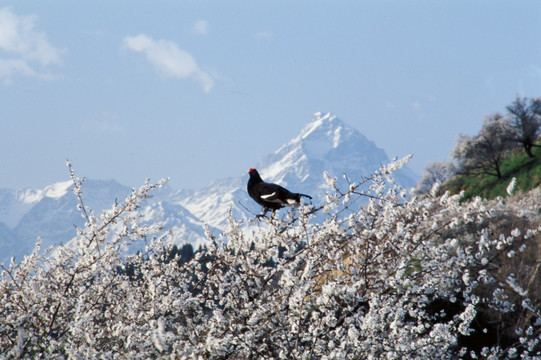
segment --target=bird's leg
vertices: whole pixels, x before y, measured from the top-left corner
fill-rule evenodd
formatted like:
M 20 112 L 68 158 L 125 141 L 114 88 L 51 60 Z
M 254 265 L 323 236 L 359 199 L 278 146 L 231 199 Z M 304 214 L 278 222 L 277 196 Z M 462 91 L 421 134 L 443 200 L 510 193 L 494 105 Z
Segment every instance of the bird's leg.
M 264 208 L 264 211 L 260 214 L 255 216 L 259 219 L 265 217 L 266 213 L 268 212 L 269 208 Z

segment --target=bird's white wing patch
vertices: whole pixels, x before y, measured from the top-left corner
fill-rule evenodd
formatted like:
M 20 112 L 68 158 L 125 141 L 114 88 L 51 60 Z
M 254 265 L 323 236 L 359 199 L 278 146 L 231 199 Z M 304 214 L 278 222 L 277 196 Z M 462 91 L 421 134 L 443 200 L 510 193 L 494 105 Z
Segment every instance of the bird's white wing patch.
M 287 203 L 291 205 L 295 204 L 297 203 L 295 199 L 287 199 Z
M 270 197 L 274 196 L 276 193 L 277 192 L 272 192 L 274 193 L 263 195 L 262 195 L 259 197 L 265 200 L 269 198 Z

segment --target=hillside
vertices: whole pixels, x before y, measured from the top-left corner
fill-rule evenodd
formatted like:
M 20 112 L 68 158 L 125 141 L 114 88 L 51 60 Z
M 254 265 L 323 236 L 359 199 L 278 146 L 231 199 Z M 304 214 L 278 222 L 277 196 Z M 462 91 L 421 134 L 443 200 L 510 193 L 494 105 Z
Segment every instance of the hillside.
M 500 180 L 495 176 L 485 174 L 471 175 L 459 175 L 447 182 L 442 189 L 444 191 L 449 191 L 453 194 L 457 194 L 461 191 L 464 191 L 464 200 L 470 199 L 476 196 L 480 196 L 484 198 L 491 199 L 501 196 L 507 196 L 506 189 L 513 177 L 517 180 L 515 191 L 527 191 L 541 185 L 541 148 L 534 148 L 533 152 L 536 157 L 532 158 L 528 157 L 521 148 L 516 148 L 502 163 L 502 172 L 503 176 Z

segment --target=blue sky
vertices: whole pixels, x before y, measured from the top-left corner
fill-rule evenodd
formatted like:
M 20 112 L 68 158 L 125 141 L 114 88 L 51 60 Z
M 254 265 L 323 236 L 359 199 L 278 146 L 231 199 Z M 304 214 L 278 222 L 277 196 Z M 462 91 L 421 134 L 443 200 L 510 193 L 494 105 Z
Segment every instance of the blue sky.
M 420 175 L 427 162 L 447 159 L 459 132 L 473 134 L 480 129 L 484 115 L 503 111 L 516 96 L 541 97 L 541 1 L 439 1 L 435 0 L 321 1 L 102 1 L 82 2 L 60 1 L 0 1 L 0 118 L 3 126 L 0 135 L 0 188 L 37 188 L 69 178 L 65 160 L 71 160 L 79 176 L 100 179 L 115 179 L 128 186 L 139 187 L 147 177 L 155 181 L 168 176 L 174 188 L 199 188 L 216 179 L 242 174 L 299 132 L 316 111 L 331 112 L 354 127 L 386 151 L 388 157 L 414 155 L 410 167 Z

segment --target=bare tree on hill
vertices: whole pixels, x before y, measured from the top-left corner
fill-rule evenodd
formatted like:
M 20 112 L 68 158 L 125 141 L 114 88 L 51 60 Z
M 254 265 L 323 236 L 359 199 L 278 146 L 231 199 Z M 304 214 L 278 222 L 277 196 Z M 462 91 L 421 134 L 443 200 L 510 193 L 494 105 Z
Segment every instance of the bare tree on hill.
M 533 99 L 523 98 L 517 97 L 513 103 L 507 107 L 508 112 L 510 113 L 511 125 L 514 131 L 511 134 L 511 140 L 515 143 L 521 144 L 529 157 L 534 157 L 532 151 L 532 147 L 541 147 L 541 145 L 534 144 L 540 134 L 541 126 L 541 98 Z

